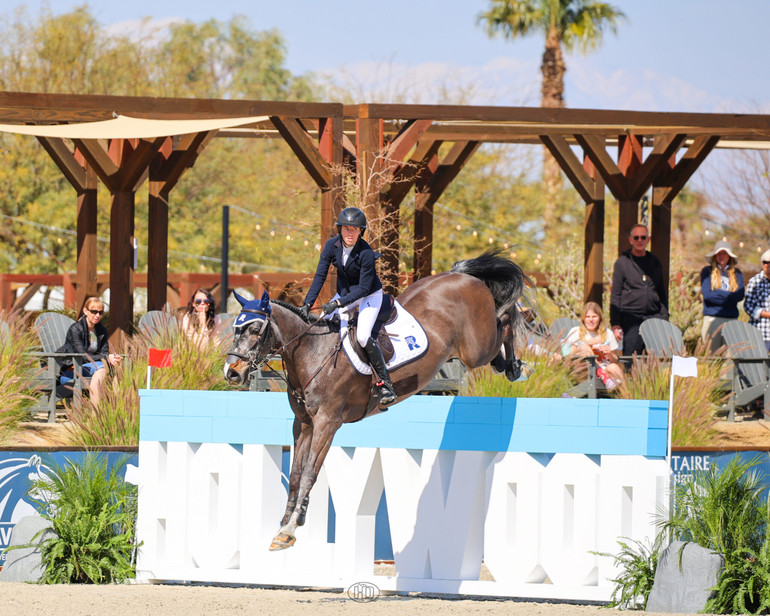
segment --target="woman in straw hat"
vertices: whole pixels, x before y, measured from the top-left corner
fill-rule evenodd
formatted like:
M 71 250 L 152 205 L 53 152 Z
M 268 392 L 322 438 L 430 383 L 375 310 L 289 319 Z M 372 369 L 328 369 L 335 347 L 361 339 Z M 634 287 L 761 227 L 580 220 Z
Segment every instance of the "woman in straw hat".
M 702 269 L 700 276 L 703 299 L 703 315 L 702 338 L 712 352 L 724 344 L 721 332 L 722 325 L 729 320 L 737 319 L 739 314 L 737 303 L 744 299 L 745 291 L 743 274 L 736 266 L 737 258 L 732 250 L 729 242 L 721 240 L 716 242 L 715 248 L 705 256 L 710 264 Z

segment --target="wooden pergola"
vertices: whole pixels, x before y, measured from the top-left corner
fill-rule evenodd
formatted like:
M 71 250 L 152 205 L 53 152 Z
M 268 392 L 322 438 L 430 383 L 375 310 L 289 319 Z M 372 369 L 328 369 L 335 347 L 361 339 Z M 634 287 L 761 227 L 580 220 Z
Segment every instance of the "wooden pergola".
M 546 146 L 585 203 L 585 299 L 601 302 L 606 189 L 619 203 L 618 247 L 623 250 L 628 229 L 638 221 L 638 201 L 652 188 L 651 221 L 653 236 L 652 251 L 662 260 L 668 278 L 672 201 L 714 147 L 757 147 L 770 140 L 770 115 L 668 113 L 513 107 L 312 103 L 43 94 L 0 92 L 0 124 L 76 124 L 112 118 L 115 114 L 152 119 L 189 120 L 267 116 L 265 120 L 246 127 L 195 132 L 178 137 L 156 137 L 149 139 L 66 139 L 37 137 L 77 193 L 77 303 L 97 292 L 96 259 L 96 185 L 100 179 L 110 192 L 110 253 L 111 325 L 113 336 L 128 332 L 133 318 L 133 244 L 136 189 L 149 180 L 149 252 L 147 278 L 148 309 L 160 309 L 167 299 L 168 205 L 172 189 L 214 137 L 244 138 L 256 135 L 284 139 L 320 190 L 321 241 L 328 236 L 343 204 L 343 168 L 355 170 L 368 214 L 384 221 L 379 241 L 384 258 L 383 283 L 394 292 L 398 281 L 398 207 L 413 189 L 415 214 L 414 277 L 419 278 L 431 274 L 433 205 L 483 143 L 514 143 Z

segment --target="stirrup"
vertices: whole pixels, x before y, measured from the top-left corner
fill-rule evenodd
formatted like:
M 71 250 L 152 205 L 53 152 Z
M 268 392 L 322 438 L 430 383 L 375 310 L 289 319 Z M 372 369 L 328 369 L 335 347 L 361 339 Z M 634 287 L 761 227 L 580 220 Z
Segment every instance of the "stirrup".
M 396 401 L 397 397 L 391 385 L 388 384 L 384 381 L 380 381 L 376 383 L 376 387 L 378 387 L 379 393 L 379 404 L 382 406 L 387 406 L 391 405 Z

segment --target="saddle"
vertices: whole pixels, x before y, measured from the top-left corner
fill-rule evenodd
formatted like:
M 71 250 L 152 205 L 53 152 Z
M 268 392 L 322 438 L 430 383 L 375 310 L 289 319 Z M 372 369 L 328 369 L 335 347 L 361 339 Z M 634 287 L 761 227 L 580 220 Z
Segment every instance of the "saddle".
M 394 309 L 394 298 L 389 294 L 383 292 L 383 300 L 379 312 L 372 329 L 372 336 L 377 342 L 382 352 L 386 362 L 390 361 L 393 357 L 395 352 L 391 341 L 384 327 L 386 325 L 393 322 L 398 314 Z M 353 315 L 349 317 L 348 333 L 351 345 L 353 349 L 362 362 L 368 364 L 369 361 L 365 352 L 358 342 L 356 334 L 357 325 L 358 309 L 356 309 Z

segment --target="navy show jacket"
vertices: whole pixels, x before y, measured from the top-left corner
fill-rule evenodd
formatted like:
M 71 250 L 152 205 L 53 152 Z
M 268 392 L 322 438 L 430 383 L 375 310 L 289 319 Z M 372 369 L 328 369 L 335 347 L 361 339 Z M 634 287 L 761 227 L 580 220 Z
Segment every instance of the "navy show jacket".
M 312 306 L 317 298 L 326 279 L 330 265 L 334 265 L 337 270 L 337 292 L 341 306 L 345 306 L 365 297 L 383 287 L 376 272 L 375 261 L 379 256 L 363 238 L 359 238 L 352 250 L 345 265 L 342 265 L 343 243 L 341 236 L 337 235 L 326 242 L 323 248 L 312 284 L 304 302 Z

